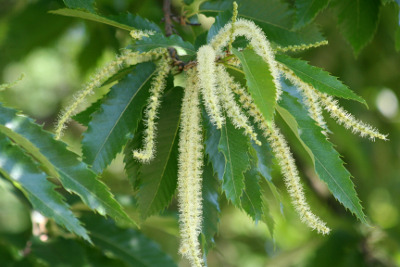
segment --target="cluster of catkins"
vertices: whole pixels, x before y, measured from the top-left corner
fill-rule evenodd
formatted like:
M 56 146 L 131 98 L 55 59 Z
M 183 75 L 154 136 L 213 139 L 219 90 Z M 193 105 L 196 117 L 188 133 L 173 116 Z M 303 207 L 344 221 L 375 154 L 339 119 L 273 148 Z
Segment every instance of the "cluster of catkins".
M 268 124 L 249 93 L 229 75 L 224 66 L 217 63 L 217 59 L 225 56 L 223 49 L 230 46 L 237 36 L 244 36 L 250 43 L 251 48 L 269 65 L 277 93 L 270 97 L 278 101 L 282 92 L 280 81 L 281 74 L 292 82 L 302 95 L 310 115 L 322 129 L 327 129 L 322 114 L 322 107 L 326 109 L 340 124 L 372 139 L 378 138 L 386 140 L 386 136 L 382 135 L 370 126 L 357 120 L 342 108 L 338 104 L 332 97 L 320 92 L 300 79 L 290 70 L 275 60 L 274 51 L 262 30 L 251 21 L 237 18 L 237 6 L 235 6 L 232 22 L 225 25 L 209 44 L 200 47 L 197 53 L 197 64 L 186 72 L 186 84 L 181 112 L 180 138 L 179 142 L 178 199 L 179 205 L 181 242 L 180 253 L 189 260 L 194 267 L 204 266 L 198 237 L 201 231 L 202 213 L 202 181 L 203 149 L 200 102 L 200 93 L 211 121 L 217 128 L 221 128 L 226 119 L 223 114 L 227 115 L 236 128 L 243 128 L 245 133 L 257 144 L 261 146 L 253 127 L 248 120 L 251 116 L 268 141 L 279 163 L 292 202 L 301 219 L 305 224 L 323 234 L 328 234 L 330 230 L 322 220 L 312 213 L 304 195 L 304 192 L 295 163 L 287 143 L 274 122 Z M 126 65 L 131 65 L 146 61 L 157 61 L 157 74 L 153 79 L 144 119 L 146 127 L 143 139 L 143 148 L 133 152 L 133 157 L 146 164 L 154 158 L 156 127 L 155 121 L 165 85 L 165 79 L 172 65 L 167 49 L 159 48 L 143 54 L 127 51 L 122 55 L 99 71 L 89 84 L 75 97 L 75 101 L 61 114 L 56 129 L 56 138 L 59 139 L 67 121 L 71 118 L 79 103 L 105 80 Z M 134 38 L 141 38 L 153 33 L 136 31 L 131 33 Z M 235 93 L 238 97 L 240 105 L 235 101 Z

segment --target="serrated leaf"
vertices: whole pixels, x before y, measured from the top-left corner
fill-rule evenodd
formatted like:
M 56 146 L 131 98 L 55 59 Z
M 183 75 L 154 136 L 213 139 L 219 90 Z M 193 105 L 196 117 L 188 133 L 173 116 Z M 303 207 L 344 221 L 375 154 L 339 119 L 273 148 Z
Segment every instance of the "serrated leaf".
M 52 11 L 49 11 L 49 13 L 61 15 L 65 16 L 74 17 L 90 20 L 101 23 L 113 26 L 124 30 L 131 31 L 136 29 L 141 30 L 148 30 L 157 32 L 161 33 L 160 28 L 154 23 L 142 18 L 139 16 L 130 14 L 130 13 L 107 17 L 79 10 L 75 10 L 66 8 L 64 9 L 60 9 Z
M 261 188 L 259 184 L 260 178 L 259 170 L 253 165 L 250 169 L 244 173 L 245 183 L 245 189 L 243 190 L 243 194 L 241 198 L 241 205 L 243 209 L 256 223 L 262 218 L 263 214 L 263 210 L 264 208 L 262 202 L 262 192 Z
M 204 142 L 205 146 L 205 152 L 208 156 L 208 163 L 211 163 L 213 168 L 213 174 L 217 173 L 218 178 L 222 181 L 224 176 L 225 170 L 225 164 L 226 166 L 224 154 L 220 151 L 218 147 L 220 142 L 222 133 L 220 129 L 217 129 L 215 125 L 211 122 L 207 113 L 205 109 L 204 105 L 202 105 L 202 120 L 205 138 Z
M 230 21 L 231 21 L 233 15 L 232 8 L 231 9 L 225 10 L 221 12 L 215 17 L 215 21 L 212 25 L 208 32 L 207 37 L 207 43 L 208 43 L 212 40 L 215 35 L 217 35 L 221 28 L 222 28 Z
M 269 204 L 266 198 L 265 194 L 264 193 L 262 197 L 263 205 L 263 212 L 262 221 L 266 224 L 274 243 L 275 243 L 275 238 L 274 234 L 275 226 L 275 222 L 270 212 Z
M 47 180 L 47 175 L 43 172 L 39 170 L 36 164 L 20 147 L 13 145 L 9 139 L 2 133 L 0 133 L 0 172 L 22 190 L 33 206 L 37 210 L 47 217 L 51 218 L 71 232 L 74 233 L 91 242 L 89 237 L 85 229 L 80 223 L 79 221 L 69 209 L 69 207 L 63 200 L 62 196 L 55 191 L 56 186 Z
M 265 1 L 253 0 L 237 0 L 239 16 L 240 17 L 252 20 L 259 26 L 260 26 L 270 41 L 272 41 L 282 47 L 313 44 L 325 40 L 315 25 L 311 24 L 303 28 L 299 31 L 292 31 L 294 16 L 294 11 L 289 8 L 288 4 L 282 2 L 278 0 Z M 217 1 L 207 1 L 200 5 L 200 12 L 205 14 L 207 16 L 212 16 L 216 17 L 218 13 L 227 10 L 232 10 L 234 0 L 221 0 Z
M 224 155 L 226 164 L 224 176 L 223 175 L 222 189 L 225 193 L 228 200 L 232 202 L 235 206 L 240 207 L 242 192 L 245 187 L 244 178 L 244 173 L 250 166 L 248 151 L 249 151 L 250 141 L 248 137 L 244 135 L 244 129 L 235 129 L 234 125 L 228 120 L 227 120 L 225 125 L 221 129 L 222 132 L 218 148 Z
M 329 0 L 296 0 L 295 4 L 296 8 L 296 13 L 295 24 L 293 30 L 297 30 L 312 22 L 318 13 L 322 10 L 328 6 Z
M 119 83 L 113 86 L 110 91 L 102 102 L 101 107 L 94 113 L 82 140 L 82 149 L 84 162 L 89 165 L 95 173 L 101 173 L 111 162 L 126 144 L 129 139 L 131 134 L 135 132 L 139 121 L 142 117 L 142 110 L 145 105 L 150 94 L 149 90 L 151 86 L 151 77 L 155 74 L 156 70 L 155 64 L 151 62 L 146 62 L 140 64 L 128 75 L 121 79 Z
M 282 95 L 282 99 L 276 109 L 302 144 L 312 159 L 314 164 L 315 170 L 321 180 L 325 182 L 335 198 L 359 218 L 363 223 L 367 224 L 360 202 L 356 194 L 353 183 L 350 178 L 350 174 L 345 168 L 339 154 L 334 149 L 332 145 L 322 132 L 322 128 L 316 125 L 314 120 L 309 115 L 307 109 L 301 105 L 298 99 L 285 92 Z
M 84 9 L 94 14 L 96 14 L 95 10 L 93 6 L 95 3 L 95 1 L 93 0 L 63 0 L 65 4 L 68 8 L 75 9 Z
M 154 34 L 136 41 L 135 44 L 129 45 L 127 48 L 132 50 L 141 52 L 141 53 L 150 51 L 150 50 L 161 47 L 167 48 L 169 47 L 173 47 L 184 50 L 186 54 L 191 56 L 195 55 L 197 51 L 196 51 L 191 43 L 182 40 L 181 36 L 176 35 L 172 35 L 169 37 L 167 37 L 162 34 Z M 178 53 L 179 55 L 179 50 Z
M 265 119 L 268 124 L 271 124 L 272 120 L 273 120 L 274 108 L 276 104 L 276 89 L 270 69 L 267 63 L 258 55 L 252 50 L 244 50 L 240 52 L 232 47 L 232 52 L 237 56 L 241 63 L 244 71 L 247 83 L 247 88 L 253 99 L 256 105 Z
M 100 108 L 103 101 L 103 99 L 107 96 L 103 96 L 103 97 L 99 99 L 95 102 L 91 104 L 88 108 L 72 117 L 72 119 L 87 127 L 92 118 L 92 114 L 98 110 Z
M 310 65 L 305 61 L 298 59 L 292 58 L 288 56 L 284 55 L 276 55 L 275 59 L 286 67 L 293 71 L 296 76 L 300 78 L 303 82 L 311 84 L 313 87 L 323 93 L 347 99 L 355 100 L 360 102 L 368 106 L 365 100 L 361 97 L 357 95 L 345 85 L 336 78 L 337 77 L 332 76 L 327 72 L 319 68 Z
M 157 244 L 153 241 L 149 239 L 139 232 L 133 229 L 122 229 L 116 226 L 114 222 L 110 219 L 106 219 L 94 214 L 87 214 L 81 218 L 90 232 L 90 237 L 92 238 L 94 245 L 104 251 L 110 252 L 118 258 L 125 262 L 127 266 L 138 267 L 178 267 L 169 256 L 162 252 Z
M 13 109 L 4 107 L 0 105 L 0 132 L 2 132 L 22 147 L 38 161 L 39 161 L 45 171 L 51 176 L 59 179 L 66 190 L 78 194 L 85 204 L 102 215 L 108 215 L 118 220 L 124 221 L 129 223 L 133 222 L 122 209 L 119 203 L 115 200 L 105 184 L 96 179 L 96 174 L 88 168 L 86 164 L 78 160 L 78 156 L 74 153 L 67 149 L 66 144 L 61 141 L 55 140 L 53 134 L 43 130 L 41 126 L 33 123 L 31 119 L 21 115 L 17 115 L 17 111 Z
M 47 264 L 52 267 L 63 267 L 67 266 L 82 267 L 86 267 L 85 253 L 82 246 L 74 240 L 70 239 L 66 239 L 62 237 L 57 237 L 59 238 L 48 240 L 50 241 L 44 242 L 41 241 L 37 238 L 33 239 L 32 246 L 31 245 L 32 253 L 36 257 Z
M 378 27 L 379 16 L 381 1 L 379 0 L 365 0 L 361 1 L 357 0 L 337 0 L 332 2 L 333 6 L 335 7 L 338 18 L 339 27 L 343 35 L 351 45 L 356 55 L 357 55 L 364 46 L 371 41 Z
M 203 200 L 202 203 L 203 211 L 202 230 L 202 234 L 205 240 L 204 249 L 206 255 L 209 250 L 214 244 L 214 237 L 218 232 L 219 225 L 220 219 L 219 219 L 221 212 L 219 204 L 219 190 L 220 184 L 215 174 L 214 176 L 212 165 L 204 162 L 203 172 L 202 189 L 202 196 Z
M 171 201 L 176 189 L 177 181 L 178 164 L 177 160 L 178 154 L 178 136 L 180 120 L 180 112 L 183 96 L 183 88 L 176 87 L 165 94 L 159 114 L 158 127 L 156 141 L 156 157 L 148 164 L 143 164 L 139 170 L 138 208 L 143 219 L 158 213 L 166 207 Z

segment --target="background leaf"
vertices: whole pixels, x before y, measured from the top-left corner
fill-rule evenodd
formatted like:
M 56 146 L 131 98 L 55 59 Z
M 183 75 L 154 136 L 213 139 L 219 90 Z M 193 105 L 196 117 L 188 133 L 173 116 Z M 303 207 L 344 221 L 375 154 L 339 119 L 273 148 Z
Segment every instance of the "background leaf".
M 318 13 L 322 10 L 328 6 L 329 0 L 296 0 L 295 2 L 296 10 L 296 14 L 295 21 L 294 30 L 297 30 L 312 22 Z
M 10 140 L 2 133 L 0 133 L 0 170 L 2 174 L 19 187 L 24 192 L 34 208 L 40 212 L 45 216 L 53 219 L 59 224 L 63 226 L 68 230 L 89 241 L 90 243 L 90 239 L 85 229 L 69 209 L 69 206 L 63 201 L 62 196 L 55 191 L 55 186 L 47 180 L 47 175 L 38 169 L 37 165 L 32 160 L 29 156 L 25 154 L 23 150 L 17 146 L 12 144 Z
M 110 91 L 102 102 L 100 108 L 94 113 L 82 140 L 82 149 L 84 162 L 89 165 L 95 173 L 101 173 L 111 162 L 126 144 L 130 136 L 136 129 L 139 121 L 142 117 L 142 108 L 146 105 L 152 78 L 156 71 L 155 64 L 150 62 L 146 62 L 138 65 L 130 74 L 126 76 L 117 84 L 112 87 Z
M 245 189 L 243 190 L 243 194 L 241 198 L 241 205 L 243 209 L 256 223 L 262 218 L 263 214 L 262 193 L 261 188 L 259 184 L 260 179 L 260 175 L 258 170 L 255 166 L 251 166 L 250 170 L 244 173 Z
M 94 14 L 96 14 L 94 7 L 95 1 L 93 0 L 63 0 L 65 4 L 68 8 L 75 9 L 84 9 Z

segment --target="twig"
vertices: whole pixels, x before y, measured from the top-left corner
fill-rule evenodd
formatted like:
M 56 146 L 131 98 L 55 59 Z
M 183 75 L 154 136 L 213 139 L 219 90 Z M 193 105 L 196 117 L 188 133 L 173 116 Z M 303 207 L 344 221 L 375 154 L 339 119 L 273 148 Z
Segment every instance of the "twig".
M 163 0 L 163 9 L 165 25 L 166 36 L 168 37 L 172 35 L 173 33 L 173 25 L 171 19 L 171 7 L 170 9 L 171 4 L 171 0 Z

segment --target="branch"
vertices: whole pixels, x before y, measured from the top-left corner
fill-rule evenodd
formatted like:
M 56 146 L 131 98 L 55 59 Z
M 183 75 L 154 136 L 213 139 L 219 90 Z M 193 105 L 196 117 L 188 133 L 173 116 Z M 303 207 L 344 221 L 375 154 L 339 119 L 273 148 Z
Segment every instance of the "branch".
M 171 7 L 170 9 L 171 4 L 171 0 L 163 0 L 163 9 L 165 25 L 166 36 L 168 37 L 172 35 L 173 33 L 173 25 L 171 19 Z

